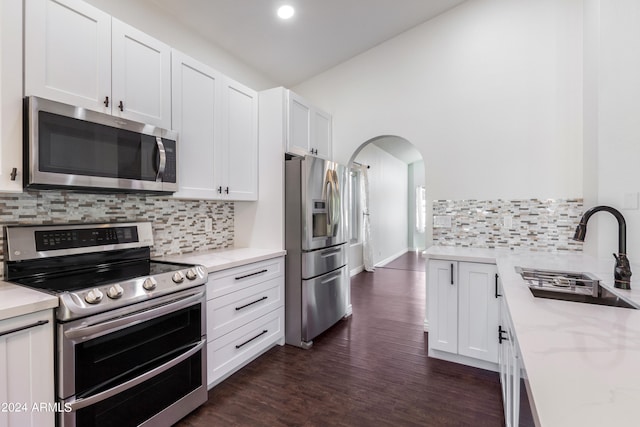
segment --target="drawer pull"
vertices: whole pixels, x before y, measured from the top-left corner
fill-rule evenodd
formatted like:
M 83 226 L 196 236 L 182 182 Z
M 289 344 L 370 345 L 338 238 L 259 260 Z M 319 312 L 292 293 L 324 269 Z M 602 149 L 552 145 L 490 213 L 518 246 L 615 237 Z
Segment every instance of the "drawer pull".
M 3 336 L 11 334 L 25 330 L 50 323 L 49 322 L 48 320 L 42 320 L 35 323 L 21 327 L 20 327 L 2 332 L 0 332 L 0 336 Z
M 496 272 L 495 277 L 495 296 L 496 300 L 497 298 L 502 296 L 502 294 L 499 294 L 499 288 L 498 284 L 499 278 L 499 276 Z
M 509 341 L 509 338 L 504 336 L 503 335 L 503 334 L 507 334 L 508 336 L 508 331 L 502 329 L 501 325 L 499 325 L 499 329 L 498 334 L 499 344 L 502 344 L 502 341 Z
M 236 349 L 239 349 L 245 345 L 253 341 L 263 335 L 269 332 L 265 329 L 260 333 L 252 338 L 242 343 L 235 346 Z
M 235 280 L 239 280 L 253 276 L 265 273 L 269 270 L 267 269 L 263 269 L 263 270 L 252 273 L 245 275 L 237 277 L 235 277 Z
M 239 307 L 235 307 L 235 310 L 238 311 L 243 309 L 247 307 L 262 301 L 267 299 L 268 298 L 267 296 L 263 296 L 263 297 L 259 299 Z

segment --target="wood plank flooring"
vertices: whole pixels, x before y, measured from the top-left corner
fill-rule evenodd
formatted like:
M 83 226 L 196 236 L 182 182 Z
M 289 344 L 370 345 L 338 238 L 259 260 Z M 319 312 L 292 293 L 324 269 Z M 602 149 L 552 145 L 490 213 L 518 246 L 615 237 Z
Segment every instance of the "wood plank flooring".
M 372 273 L 363 272 L 351 278 L 353 315 L 343 320 L 316 339 L 310 351 L 290 346 L 275 347 L 210 391 L 208 402 L 177 424 L 181 427 L 228 426 L 503 426 L 503 412 L 498 374 L 434 359 L 427 358 L 427 335 L 423 332 L 425 279 L 425 272 L 394 268 L 402 264 L 421 263 L 420 259 L 411 253 L 404 255 L 415 259 L 399 260 L 393 268 L 378 268 Z

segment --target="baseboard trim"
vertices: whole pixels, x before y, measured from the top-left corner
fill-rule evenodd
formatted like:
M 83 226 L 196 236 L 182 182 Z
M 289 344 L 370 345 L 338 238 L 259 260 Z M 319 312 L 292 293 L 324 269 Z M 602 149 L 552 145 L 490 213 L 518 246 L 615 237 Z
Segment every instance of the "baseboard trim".
M 409 250 L 408 248 L 386 258 L 375 264 L 375 267 L 382 267 L 387 264 L 410 251 Z
M 362 265 L 350 270 L 350 276 L 352 277 L 364 271 L 364 266 Z

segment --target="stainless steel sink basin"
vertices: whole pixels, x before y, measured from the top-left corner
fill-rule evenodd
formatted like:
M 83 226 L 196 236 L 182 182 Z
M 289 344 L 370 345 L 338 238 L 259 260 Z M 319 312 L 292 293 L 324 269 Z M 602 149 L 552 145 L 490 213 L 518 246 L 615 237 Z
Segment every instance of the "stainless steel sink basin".
M 517 267 L 515 269 L 522 277 L 528 285 L 531 292 L 536 297 L 603 305 L 634 309 L 638 308 L 601 286 L 598 278 L 588 273 L 579 272 L 548 270 Z

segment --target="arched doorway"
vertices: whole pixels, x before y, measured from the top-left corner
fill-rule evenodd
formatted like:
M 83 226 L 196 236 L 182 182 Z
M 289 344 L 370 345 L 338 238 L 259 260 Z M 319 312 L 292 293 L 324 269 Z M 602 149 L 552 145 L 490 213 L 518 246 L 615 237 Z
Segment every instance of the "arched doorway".
M 357 148 L 350 158 L 350 217 L 351 230 L 350 267 L 353 274 L 363 270 L 372 271 L 375 266 L 381 266 L 411 250 L 421 251 L 425 249 L 426 213 L 425 164 L 421 154 L 413 144 L 403 137 L 392 135 L 382 135 L 366 141 Z

